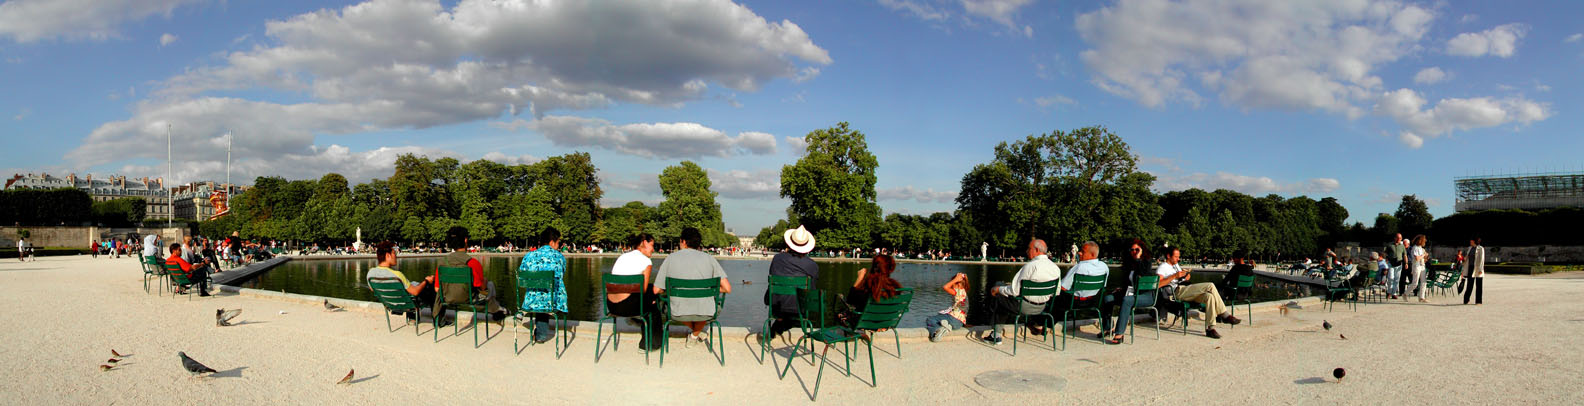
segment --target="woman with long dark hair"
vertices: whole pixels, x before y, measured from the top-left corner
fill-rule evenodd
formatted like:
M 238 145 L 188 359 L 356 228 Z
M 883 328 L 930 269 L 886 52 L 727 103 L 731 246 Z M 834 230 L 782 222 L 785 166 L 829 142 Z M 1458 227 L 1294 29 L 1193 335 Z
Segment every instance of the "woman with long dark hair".
M 856 313 L 861 313 L 870 300 L 879 300 L 894 297 L 900 287 L 900 283 L 890 276 L 895 271 L 896 261 L 889 255 L 877 255 L 871 260 L 871 267 L 859 270 L 857 279 L 844 299 L 849 310 L 842 315 L 843 324 L 853 328 L 857 321 Z
M 1120 344 L 1131 321 L 1135 301 L 1133 284 L 1139 275 L 1154 275 L 1153 260 L 1141 239 L 1133 239 L 1129 245 L 1129 251 L 1122 261 L 1122 265 L 1119 271 L 1126 273 L 1128 286 L 1113 288 L 1104 298 L 1104 303 L 1101 308 L 1101 327 L 1102 331 L 1098 337 L 1110 344 Z M 1113 325 L 1109 312 L 1114 304 L 1121 307 L 1115 317 L 1115 322 Z M 1115 331 L 1111 332 L 1114 325 Z

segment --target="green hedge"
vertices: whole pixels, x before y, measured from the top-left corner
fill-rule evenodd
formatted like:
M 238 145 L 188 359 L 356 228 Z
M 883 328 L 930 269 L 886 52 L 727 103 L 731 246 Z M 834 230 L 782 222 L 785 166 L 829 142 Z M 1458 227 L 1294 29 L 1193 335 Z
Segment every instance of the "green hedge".
M 44 247 L 34 249 L 34 254 L 38 256 L 53 256 L 76 255 L 88 255 L 92 253 L 88 249 L 64 247 Z M 18 256 L 16 248 L 7 248 L 5 249 L 0 249 L 0 258 L 15 258 Z

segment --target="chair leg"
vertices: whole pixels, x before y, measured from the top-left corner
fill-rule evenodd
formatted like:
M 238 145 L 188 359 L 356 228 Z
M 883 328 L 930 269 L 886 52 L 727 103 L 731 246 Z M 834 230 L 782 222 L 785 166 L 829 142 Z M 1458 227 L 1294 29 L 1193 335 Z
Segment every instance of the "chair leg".
M 827 355 L 831 345 L 827 342 L 820 356 L 821 360 L 816 380 L 816 385 L 813 393 L 811 396 L 811 401 L 817 399 L 817 396 L 822 379 L 823 369 L 827 361 L 826 355 Z
M 897 351 L 897 358 L 901 360 L 901 350 L 900 343 L 899 334 L 896 328 L 892 328 L 894 339 L 896 345 Z
M 871 372 L 871 378 L 870 383 L 871 387 L 877 387 L 877 380 L 873 355 L 873 347 L 872 342 L 866 345 L 869 359 L 869 363 Z

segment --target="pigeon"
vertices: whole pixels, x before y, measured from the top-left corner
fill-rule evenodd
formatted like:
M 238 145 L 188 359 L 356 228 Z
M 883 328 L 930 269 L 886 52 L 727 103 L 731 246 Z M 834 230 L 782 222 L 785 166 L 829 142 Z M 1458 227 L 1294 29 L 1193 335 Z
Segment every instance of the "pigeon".
M 1291 309 L 1302 309 L 1302 307 L 1298 302 L 1294 301 L 1290 301 L 1287 303 L 1283 305 Z
M 354 377 L 355 369 L 351 369 L 346 376 L 345 376 L 340 380 L 336 383 L 339 385 L 350 384 Z
M 1332 329 L 1333 325 L 1327 321 L 1323 320 L 1323 322 L 1322 327 L 1326 330 L 1328 331 Z
M 122 360 L 120 359 L 115 358 L 111 358 L 106 361 L 107 362 L 112 365 L 116 364 Z
M 126 356 L 119 353 L 115 350 L 111 348 L 111 352 L 114 357 L 123 358 L 127 357 Z
M 1333 370 L 1333 375 L 1337 380 L 1339 382 L 1346 376 L 1346 372 L 1344 368 L 1340 368 L 1340 367 Z
M 99 367 L 102 372 L 106 372 L 116 367 L 114 367 L 114 366 L 101 364 Z
M 217 371 L 200 363 L 197 361 L 189 357 L 183 352 L 177 352 L 180 358 L 183 366 L 191 375 L 196 376 L 205 373 L 213 374 Z
M 1345 335 L 1345 334 L 1339 334 L 1340 339 L 1344 340 L 1348 340 L 1347 339 Z
M 216 325 L 222 327 L 234 325 L 230 321 L 239 315 L 242 310 L 238 309 L 227 310 L 223 309 L 216 309 Z
M 331 312 L 343 310 L 342 307 L 332 304 L 326 298 L 323 303 L 323 305 L 326 310 Z

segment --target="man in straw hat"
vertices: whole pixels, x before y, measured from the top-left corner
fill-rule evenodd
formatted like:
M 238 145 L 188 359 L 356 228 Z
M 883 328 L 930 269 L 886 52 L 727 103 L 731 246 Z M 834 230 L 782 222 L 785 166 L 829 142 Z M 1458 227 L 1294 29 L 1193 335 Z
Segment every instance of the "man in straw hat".
M 807 277 L 811 286 L 816 285 L 819 275 L 818 265 L 806 255 L 815 248 L 815 237 L 801 224 L 798 228 L 786 230 L 783 237 L 788 249 L 772 258 L 768 274 L 775 276 L 786 276 Z M 799 318 L 799 304 L 795 295 L 774 295 L 771 299 L 771 311 L 775 320 L 769 329 L 771 339 L 797 326 Z

